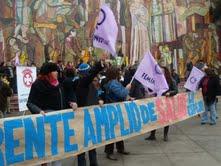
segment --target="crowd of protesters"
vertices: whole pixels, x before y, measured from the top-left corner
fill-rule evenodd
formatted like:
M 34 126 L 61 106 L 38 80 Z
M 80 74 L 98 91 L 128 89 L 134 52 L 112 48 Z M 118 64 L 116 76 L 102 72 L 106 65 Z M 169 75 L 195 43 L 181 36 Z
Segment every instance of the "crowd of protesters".
M 32 114 L 41 114 L 45 115 L 47 112 L 56 111 L 68 108 L 75 110 L 79 107 L 94 105 L 101 105 L 109 103 L 120 102 L 157 96 L 150 89 L 146 88 L 139 82 L 135 79 L 133 79 L 133 75 L 135 74 L 138 64 L 124 68 L 119 68 L 106 62 L 107 55 L 103 54 L 100 58 L 100 60 L 91 65 L 82 62 L 75 67 L 70 61 L 64 66 L 60 60 L 57 64 L 51 62 L 43 64 L 39 70 L 37 79 L 32 85 L 27 104 L 27 106 Z M 199 63 L 197 67 L 204 71 L 206 74 L 200 83 L 200 87 L 202 90 L 206 110 L 201 117 L 201 124 L 203 125 L 208 123 L 215 126 L 217 117 L 216 110 L 217 96 L 221 94 L 220 91 L 219 77 L 215 73 L 214 69 L 205 67 L 205 64 Z M 7 111 L 7 98 L 11 96 L 13 93 L 17 93 L 16 86 L 16 75 L 15 68 L 8 63 L 2 63 L 0 67 L 0 109 L 3 114 Z M 170 98 L 178 93 L 178 85 L 180 81 L 179 75 L 173 70 L 170 71 L 168 68 L 161 66 L 162 72 L 163 72 L 169 87 L 169 90 L 162 95 Z M 117 156 L 114 152 L 114 145 L 116 144 L 117 152 L 124 155 L 130 155 L 125 149 L 124 141 L 120 141 L 118 142 L 106 145 L 104 151 L 106 153 L 106 157 L 111 160 L 118 160 Z M 93 149 L 88 152 L 89 154 L 90 166 L 98 166 L 96 149 Z M 78 166 L 86 166 L 85 152 L 78 155 Z M 169 125 L 164 128 L 164 141 L 168 141 Z M 144 140 L 156 140 L 155 134 L 156 130 L 155 130 Z M 190 61 L 187 66 L 186 80 L 193 66 Z M 56 161 L 50 164 L 54 166 L 60 166 L 62 165 L 61 161 Z M 41 165 L 48 165 L 46 163 Z M 208 115 L 210 112 L 210 118 Z

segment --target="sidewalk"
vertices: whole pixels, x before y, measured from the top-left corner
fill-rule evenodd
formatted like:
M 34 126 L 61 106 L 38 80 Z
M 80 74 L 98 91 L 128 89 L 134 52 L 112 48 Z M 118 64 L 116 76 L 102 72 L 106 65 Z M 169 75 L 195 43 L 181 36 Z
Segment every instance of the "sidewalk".
M 200 126 L 200 117 L 195 117 L 191 119 L 181 122 L 171 126 L 169 133 L 169 141 L 165 142 L 161 139 L 163 138 L 162 133 L 163 133 L 162 129 L 158 130 L 156 136 L 158 140 L 153 142 L 149 141 L 145 141 L 144 139 L 148 134 L 136 137 L 125 141 L 125 148 L 132 154 L 125 156 L 119 155 L 118 161 L 111 161 L 105 158 L 104 147 L 97 149 L 98 156 L 99 166 L 199 166 L 221 166 L 221 101 L 218 105 L 218 114 L 220 118 L 218 120 L 217 125 L 213 126 L 207 125 Z M 77 166 L 76 158 L 74 158 L 63 160 L 63 166 Z

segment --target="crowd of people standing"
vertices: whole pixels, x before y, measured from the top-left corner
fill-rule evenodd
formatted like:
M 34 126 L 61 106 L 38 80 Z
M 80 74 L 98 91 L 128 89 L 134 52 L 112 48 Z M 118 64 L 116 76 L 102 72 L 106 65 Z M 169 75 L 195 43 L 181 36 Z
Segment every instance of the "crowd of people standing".
M 151 89 L 146 88 L 139 82 L 135 79 L 133 79 L 133 75 L 135 74 L 138 64 L 125 68 L 119 68 L 106 62 L 107 55 L 103 54 L 100 59 L 100 60 L 91 65 L 82 62 L 76 66 L 75 66 L 70 62 L 64 67 L 61 61 L 54 63 L 50 62 L 42 65 L 38 72 L 37 80 L 32 85 L 27 104 L 28 108 L 32 114 L 40 114 L 44 115 L 49 112 L 70 108 L 75 110 L 79 107 L 83 107 L 93 105 L 99 105 L 130 100 L 140 99 L 148 97 L 155 97 L 157 94 L 151 93 Z M 201 81 L 200 86 L 202 89 L 206 110 L 201 117 L 201 124 L 203 125 L 208 123 L 215 126 L 217 117 L 216 108 L 217 96 L 221 94 L 220 88 L 219 79 L 212 68 L 204 68 L 205 76 Z M 0 109 L 3 113 L 7 112 L 7 97 L 11 97 L 12 93 L 16 93 L 16 75 L 15 68 L 8 64 L 2 63 L 0 69 L 0 73 L 1 77 L 0 82 Z M 180 81 L 179 75 L 174 70 L 170 71 L 168 68 L 161 66 L 162 72 L 163 72 L 169 87 L 169 90 L 164 93 L 163 96 L 170 97 L 176 95 L 178 92 L 178 85 Z M 114 152 L 114 145 L 116 144 L 117 152 L 124 155 L 129 155 L 129 152 L 127 152 L 123 141 L 109 144 L 105 146 L 104 152 L 106 153 L 106 157 L 111 160 L 118 160 L 117 156 Z M 90 166 L 98 166 L 98 162 L 97 158 L 96 149 L 93 149 L 88 152 L 89 154 Z M 78 155 L 78 166 L 86 166 L 85 152 Z M 157 130 L 154 130 L 145 140 L 153 141 L 156 140 L 155 134 Z M 164 141 L 168 141 L 169 126 L 164 127 Z M 55 166 L 60 166 L 62 165 L 61 161 L 56 161 L 51 164 Z M 189 65 L 188 71 L 190 74 L 190 65 Z M 41 165 L 48 165 L 46 163 Z

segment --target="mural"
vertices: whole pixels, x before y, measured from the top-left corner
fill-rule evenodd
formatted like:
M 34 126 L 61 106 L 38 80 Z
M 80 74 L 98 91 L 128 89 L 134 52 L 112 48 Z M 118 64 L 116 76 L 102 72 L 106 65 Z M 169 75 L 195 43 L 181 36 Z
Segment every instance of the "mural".
M 73 61 L 76 65 L 81 58 L 86 62 L 92 60 L 99 54 L 99 50 L 92 48 L 92 37 L 98 14 L 100 5 L 105 2 L 111 7 L 115 15 L 118 24 L 119 30 L 117 46 L 119 57 L 123 57 L 123 59 L 129 60 L 130 65 L 140 60 L 146 51 L 150 49 L 157 60 L 164 65 L 175 69 L 183 76 L 185 75 L 186 63 L 190 60 L 194 64 L 201 60 L 205 61 L 210 65 L 220 68 L 221 64 L 218 60 L 220 57 L 219 39 L 220 32 L 212 22 L 211 16 L 209 11 L 210 1 L 204 0 L 0 0 L 1 9 L 0 14 L 0 60 L 9 61 L 16 65 L 29 65 L 33 63 L 40 65 L 45 61 L 56 61 L 61 60 L 66 62 Z

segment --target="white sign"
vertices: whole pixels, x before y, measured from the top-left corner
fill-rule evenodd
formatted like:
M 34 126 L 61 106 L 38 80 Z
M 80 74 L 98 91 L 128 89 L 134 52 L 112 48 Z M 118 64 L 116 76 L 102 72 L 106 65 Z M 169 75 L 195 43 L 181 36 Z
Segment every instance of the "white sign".
M 197 68 L 195 67 L 193 67 L 189 76 L 184 86 L 185 88 L 190 90 L 191 91 L 196 91 L 198 88 L 200 82 L 203 77 L 204 77 L 205 73 Z
M 17 77 L 17 81 L 18 97 L 19 111 L 25 111 L 29 109 L 26 106 L 28 98 L 30 91 L 32 85 L 36 79 L 37 75 L 37 71 L 36 67 L 29 67 L 17 66 L 16 69 Z

